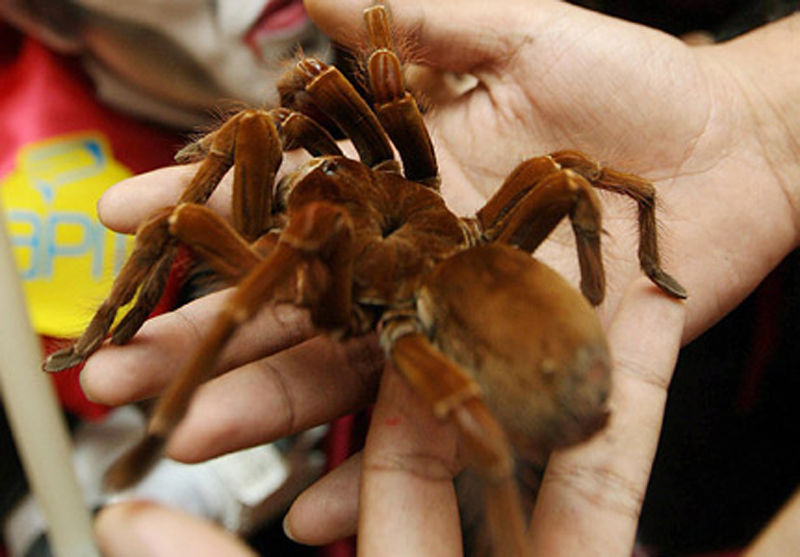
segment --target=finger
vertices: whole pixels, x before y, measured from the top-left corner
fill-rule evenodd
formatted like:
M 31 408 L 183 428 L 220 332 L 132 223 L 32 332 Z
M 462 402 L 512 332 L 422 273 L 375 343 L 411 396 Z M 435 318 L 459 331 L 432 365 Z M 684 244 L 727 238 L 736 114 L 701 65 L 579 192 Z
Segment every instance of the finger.
M 125 557 L 190 555 L 197 557 L 252 557 L 256 555 L 238 539 L 229 533 L 212 524 L 178 511 L 143 501 L 121 503 L 101 510 L 95 523 L 95 536 L 102 554 L 107 557 Z
M 609 338 L 615 363 L 610 401 L 611 418 L 607 427 L 591 440 L 579 446 L 553 454 L 548 465 L 532 520 L 531 539 L 536 554 L 559 555 L 595 554 L 602 555 L 630 555 L 640 511 L 658 441 L 667 391 L 679 349 L 685 318 L 684 304 L 663 295 L 645 280 L 640 279 L 629 288 L 610 327 Z
M 374 411 L 363 455 L 361 483 L 358 534 L 359 554 L 366 557 L 385 554 L 423 556 L 461 555 L 461 540 L 457 506 L 452 480 L 457 471 L 457 453 L 455 429 L 436 420 L 431 411 L 396 372 L 388 370 L 383 375 L 380 392 Z
M 98 202 L 98 216 L 103 224 L 114 231 L 125 233 L 134 233 L 139 225 L 157 210 L 177 203 L 183 190 L 189 185 L 197 170 L 200 163 L 193 163 L 162 168 L 128 178 L 119 182 L 107 190 Z M 225 218 L 231 218 L 232 172 L 225 174 L 206 204 Z M 276 180 L 280 178 L 286 171 L 295 168 L 309 157 L 301 151 L 284 152 L 284 159 Z
M 362 408 L 374 398 L 382 361 L 382 353 L 372 337 L 357 338 L 343 343 L 324 337 L 317 337 L 307 342 L 270 357 L 247 364 L 211 381 L 199 389 L 191 403 L 186 416 L 170 438 L 166 451 L 172 458 L 189 462 L 200 461 L 235 450 L 267 442 L 329 421 Z
M 431 2 L 427 0 L 394 1 L 390 5 L 392 23 L 398 47 L 409 46 L 411 60 L 442 69 L 467 73 L 478 67 L 504 61 L 522 44 L 530 40 L 528 29 L 533 29 L 534 19 L 537 27 L 543 24 L 543 19 L 551 14 L 543 7 L 554 6 L 558 3 L 542 1 L 536 3 L 537 9 L 530 9 L 530 2 L 526 2 L 526 10 L 514 10 L 514 2 L 506 2 L 502 10 L 487 9 L 483 0 L 467 0 Z M 324 32 L 335 40 L 350 46 L 365 45 L 366 37 L 362 15 L 364 9 L 374 4 L 371 0 L 351 0 L 335 2 L 328 0 L 306 0 L 305 5 L 311 17 Z M 458 17 L 453 17 L 453 10 L 458 11 Z M 476 29 L 480 29 L 480 35 L 476 36 Z
M 362 454 L 357 453 L 305 490 L 293 503 L 284 520 L 284 531 L 290 539 L 308 545 L 324 545 L 356 534 L 358 515 L 358 497 Z
M 792 555 L 800 545 L 800 489 L 793 495 L 760 533 L 744 553 L 745 557 L 762 557 L 784 555 Z
M 134 233 L 141 222 L 159 209 L 176 204 L 182 192 L 190 182 L 198 168 L 198 164 L 190 164 L 163 168 L 131 177 L 116 184 L 107 190 L 98 202 L 98 216 L 105 226 L 115 231 L 123 233 Z M 231 178 L 230 174 L 226 174 L 207 204 L 224 216 L 230 215 Z
M 156 395 L 189 359 L 208 333 L 231 291 L 226 290 L 209 295 L 185 305 L 175 311 L 160 315 L 147 321 L 131 342 L 122 346 L 107 344 L 87 361 L 81 375 L 81 383 L 85 393 L 92 400 L 111 405 L 119 405 Z M 315 334 L 307 312 L 290 305 L 267 306 L 239 329 L 222 354 L 216 368 L 220 372 L 275 353 L 306 340 Z

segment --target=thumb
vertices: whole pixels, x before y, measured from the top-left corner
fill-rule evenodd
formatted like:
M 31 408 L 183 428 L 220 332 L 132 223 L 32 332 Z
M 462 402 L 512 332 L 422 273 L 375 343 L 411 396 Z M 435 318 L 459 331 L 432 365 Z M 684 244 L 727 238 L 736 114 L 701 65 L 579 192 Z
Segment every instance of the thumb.
M 403 59 L 440 69 L 467 73 L 480 66 L 489 66 L 504 61 L 523 45 L 531 40 L 531 30 L 544 28 L 548 20 L 563 10 L 564 4 L 548 0 L 526 1 L 510 0 L 503 3 L 502 9 L 495 9 L 484 0 L 400 0 L 385 4 L 391 20 L 396 46 Z M 363 10 L 377 3 L 369 0 L 306 0 L 305 4 L 309 14 L 320 29 L 334 40 L 350 47 L 363 48 L 366 44 L 366 32 L 362 14 Z
M 95 523 L 95 535 L 102 554 L 107 557 L 139 557 L 145 555 L 152 557 L 183 555 L 197 557 L 257 557 L 255 553 L 231 533 L 216 525 L 178 510 L 143 500 L 123 502 L 105 507 L 100 513 Z

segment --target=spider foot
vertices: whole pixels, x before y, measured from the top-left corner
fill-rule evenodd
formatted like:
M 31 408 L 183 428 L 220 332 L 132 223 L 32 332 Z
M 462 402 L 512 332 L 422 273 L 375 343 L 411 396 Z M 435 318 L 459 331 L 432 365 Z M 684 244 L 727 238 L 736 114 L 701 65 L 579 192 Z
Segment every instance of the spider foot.
M 87 356 L 76 353 L 74 345 L 66 348 L 57 351 L 48 356 L 42 367 L 45 372 L 52 373 L 62 371 L 78 365 L 84 361 Z
M 674 278 L 657 266 L 656 268 L 645 270 L 646 274 L 654 284 L 667 294 L 678 299 L 687 299 L 687 294 L 686 289 Z

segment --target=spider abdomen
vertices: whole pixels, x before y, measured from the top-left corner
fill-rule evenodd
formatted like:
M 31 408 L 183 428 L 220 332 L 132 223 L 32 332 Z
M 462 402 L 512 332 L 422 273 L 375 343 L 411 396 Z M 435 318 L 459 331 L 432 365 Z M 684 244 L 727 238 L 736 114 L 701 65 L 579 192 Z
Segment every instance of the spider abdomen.
M 582 295 L 553 270 L 521 250 L 499 244 L 490 244 L 465 250 L 440 263 L 428 277 L 419 293 L 418 312 L 436 347 L 471 374 L 481 386 L 487 402 L 518 449 L 532 448 L 543 450 L 576 442 L 589 436 L 605 423 L 607 412 L 605 404 L 610 386 L 610 354 L 600 322 L 592 308 Z

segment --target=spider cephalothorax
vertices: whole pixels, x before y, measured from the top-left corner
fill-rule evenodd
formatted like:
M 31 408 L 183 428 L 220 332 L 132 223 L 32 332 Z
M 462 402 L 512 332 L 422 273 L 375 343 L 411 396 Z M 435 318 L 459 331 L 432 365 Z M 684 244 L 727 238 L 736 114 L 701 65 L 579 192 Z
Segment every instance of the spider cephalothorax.
M 111 483 L 129 483 L 146 467 L 182 416 L 195 387 L 207 377 L 226 342 L 264 304 L 286 302 L 307 307 L 317 328 L 336 334 L 360 335 L 377 329 L 388 359 L 429 403 L 437 417 L 457 425 L 474 468 L 487 479 L 489 508 L 511 510 L 511 516 L 490 522 L 497 553 L 522 553 L 522 521 L 514 485 L 512 455 L 534 455 L 587 438 L 605 423 L 611 363 L 605 336 L 591 305 L 603 300 L 604 278 L 600 248 L 600 211 L 594 187 L 633 197 L 638 206 L 641 269 L 668 295 L 685 297 L 682 287 L 659 267 L 653 187 L 643 179 L 602 167 L 578 151 L 563 151 L 529 159 L 514 169 L 492 198 L 471 219 L 453 215 L 438 192 L 439 177 L 433 147 L 414 98 L 405 90 L 400 63 L 393 51 L 387 16 L 381 5 L 364 12 L 372 47 L 367 66 L 374 107 L 370 108 L 338 70 L 314 59 L 302 59 L 278 84 L 285 107 L 269 110 L 244 110 L 183 152 L 202 163 L 177 205 L 153 215 L 138 231 L 136 246 L 105 302 L 77 344 L 50 357 L 44 366 L 53 372 L 84 360 L 101 345 L 119 308 L 137 295 L 135 304 L 110 334 L 112 342 L 124 343 L 136 333 L 160 296 L 177 244 L 186 244 L 219 275 L 237 285 L 204 342 L 156 406 L 145 440 L 111 470 Z M 582 295 L 551 269 L 530 255 L 565 216 L 570 219 L 576 239 Z M 229 224 L 203 205 L 229 168 L 234 167 L 233 224 Z M 326 114 L 352 142 L 361 160 L 347 159 L 313 114 Z M 314 157 L 274 184 L 285 148 L 303 147 Z M 400 155 L 403 167 L 395 161 L 389 137 Z

